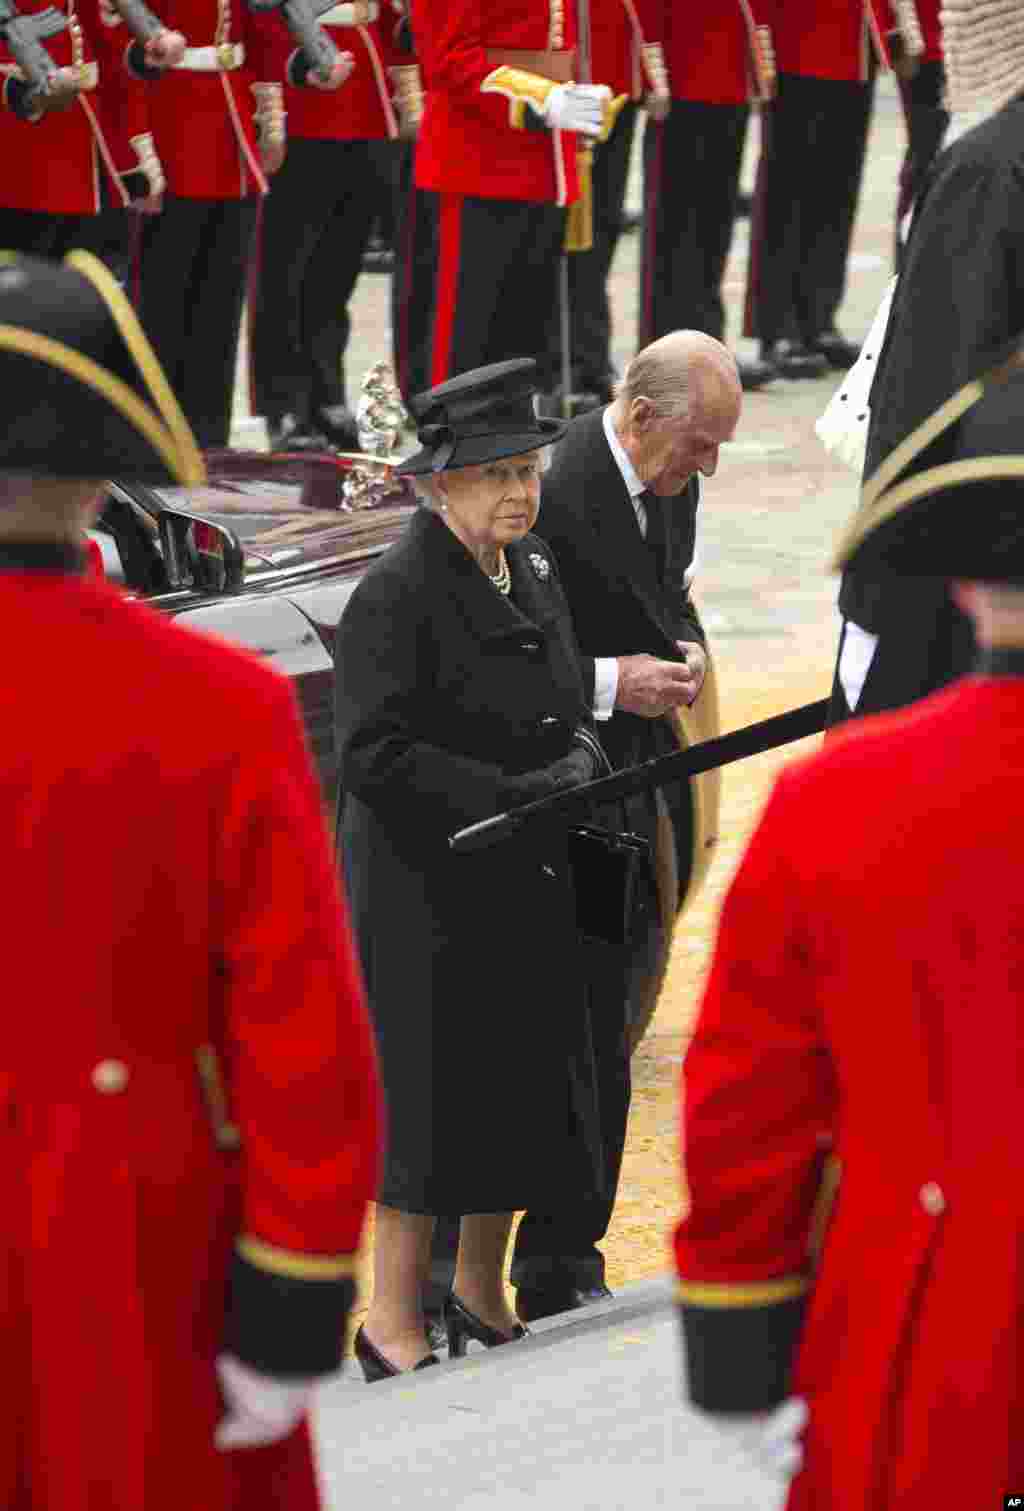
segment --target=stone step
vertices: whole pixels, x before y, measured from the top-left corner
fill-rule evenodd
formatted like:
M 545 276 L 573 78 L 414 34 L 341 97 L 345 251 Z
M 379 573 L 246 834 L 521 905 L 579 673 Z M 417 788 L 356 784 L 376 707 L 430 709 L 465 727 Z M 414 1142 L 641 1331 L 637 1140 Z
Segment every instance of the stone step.
M 528 1506 L 563 1511 L 621 1511 L 670 1507 L 686 1511 L 781 1511 L 785 1492 L 721 1442 L 706 1422 L 683 1403 L 678 1327 L 669 1283 L 657 1280 L 624 1287 L 612 1301 L 536 1324 L 529 1340 L 492 1351 L 472 1350 L 466 1360 L 444 1361 L 441 1368 L 365 1386 L 355 1366 L 320 1392 L 316 1424 L 321 1474 L 330 1511 L 383 1511 L 444 1505 L 452 1511 L 515 1511 Z

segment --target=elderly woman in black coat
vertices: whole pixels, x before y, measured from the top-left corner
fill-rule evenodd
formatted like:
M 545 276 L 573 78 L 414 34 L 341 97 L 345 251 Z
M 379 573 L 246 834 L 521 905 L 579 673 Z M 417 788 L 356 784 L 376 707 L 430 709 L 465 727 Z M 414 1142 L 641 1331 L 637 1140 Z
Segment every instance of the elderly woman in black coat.
M 604 759 L 593 735 L 572 625 L 551 552 L 531 531 L 538 517 L 543 450 L 565 427 L 533 416 L 534 363 L 523 359 L 464 374 L 412 402 L 423 449 L 400 469 L 415 476 L 423 503 L 401 539 L 370 568 L 349 601 L 339 626 L 337 709 L 341 763 L 340 838 L 380 1052 L 389 1116 L 388 1153 L 377 1206 L 373 1303 L 355 1346 L 368 1380 L 438 1362 L 427 1346 L 421 1305 L 435 1215 L 463 1212 L 455 1285 L 445 1313 L 451 1355 L 463 1353 L 468 1337 L 492 1347 L 525 1334 L 504 1297 L 503 1268 L 513 1214 L 529 1205 L 550 1209 L 562 1196 L 600 1190 L 602 1177 L 595 1076 L 589 1033 L 590 991 L 576 920 L 564 829 L 528 830 L 504 846 L 468 856 L 451 853 L 447 838 L 462 826 L 602 773 Z

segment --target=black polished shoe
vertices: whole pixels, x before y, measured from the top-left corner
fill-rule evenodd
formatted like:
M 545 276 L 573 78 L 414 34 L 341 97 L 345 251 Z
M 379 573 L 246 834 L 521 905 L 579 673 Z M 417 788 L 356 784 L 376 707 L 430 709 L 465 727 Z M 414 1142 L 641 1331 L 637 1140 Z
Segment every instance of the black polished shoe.
M 829 369 L 828 360 L 822 352 L 813 350 L 801 343 L 786 338 L 772 343 L 762 345 L 761 359 L 774 367 L 780 377 L 792 379 L 813 379 L 823 376 Z
M 761 359 L 747 360 L 737 359 L 737 366 L 741 384 L 743 391 L 754 391 L 780 376 L 778 369 L 773 363 Z
M 464 1357 L 469 1339 L 479 1342 L 488 1349 L 522 1339 L 528 1335 L 528 1329 L 520 1324 L 510 1333 L 506 1334 L 492 1327 L 474 1314 L 452 1293 L 445 1302 L 443 1315 L 448 1337 L 449 1355 L 452 1359 Z
M 345 404 L 323 406 L 315 411 L 315 421 L 332 446 L 345 451 L 359 450 L 358 426 L 355 417 Z
M 282 452 L 322 451 L 327 449 L 327 441 L 324 435 L 315 431 L 308 423 L 299 420 L 294 414 L 287 413 L 274 420 L 267 420 L 268 438 L 271 452 Z
M 368 242 L 362 258 L 362 268 L 364 272 L 387 274 L 393 272 L 395 261 L 394 249 L 378 237 L 372 236 Z
M 845 338 L 833 328 L 820 333 L 813 342 L 813 349 L 823 354 L 831 368 L 837 370 L 847 370 L 853 366 L 859 357 L 860 348 Z
M 432 1351 L 418 1362 L 411 1370 L 403 1371 L 391 1363 L 372 1343 L 365 1334 L 365 1328 L 361 1325 L 354 1338 L 354 1352 L 363 1372 L 366 1383 L 373 1383 L 405 1373 L 418 1371 L 424 1368 L 439 1364 L 440 1361 Z
M 535 1322 L 544 1318 L 583 1308 L 601 1301 L 613 1299 L 613 1294 L 604 1283 L 590 1287 L 567 1286 L 525 1287 L 521 1286 L 517 1289 L 515 1308 L 517 1314 L 524 1323 Z

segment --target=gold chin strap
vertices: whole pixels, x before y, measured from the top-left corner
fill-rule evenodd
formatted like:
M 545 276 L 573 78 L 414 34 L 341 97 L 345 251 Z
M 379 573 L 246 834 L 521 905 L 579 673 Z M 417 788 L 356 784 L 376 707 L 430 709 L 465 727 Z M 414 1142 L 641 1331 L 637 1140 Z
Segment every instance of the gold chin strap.
M 64 260 L 92 284 L 106 306 L 153 400 L 157 412 L 154 416 L 140 400 L 140 406 L 160 428 L 168 433 L 172 460 L 168 465 L 172 474 L 184 486 L 202 485 L 207 481 L 206 467 L 193 433 L 130 303 L 106 266 L 92 254 L 84 251 L 74 251 Z M 112 374 L 106 374 L 112 383 L 120 382 Z M 166 449 L 159 447 L 161 456 L 167 461 Z M 148 429 L 143 434 L 150 440 Z

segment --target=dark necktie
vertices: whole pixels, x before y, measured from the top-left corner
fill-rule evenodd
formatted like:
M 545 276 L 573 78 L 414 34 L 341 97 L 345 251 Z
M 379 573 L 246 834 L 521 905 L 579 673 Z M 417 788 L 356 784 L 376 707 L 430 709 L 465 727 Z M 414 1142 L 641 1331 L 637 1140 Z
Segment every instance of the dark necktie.
M 664 501 L 646 490 L 639 496 L 645 511 L 647 524 L 646 533 L 646 543 L 653 557 L 656 577 L 659 583 L 664 583 L 666 565 L 667 545 L 665 522 Z

